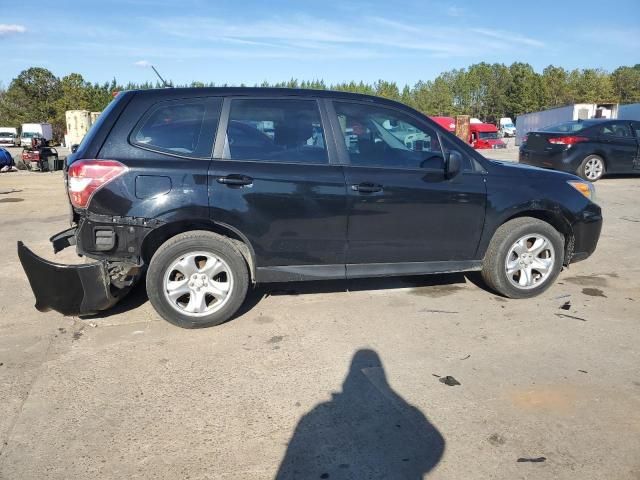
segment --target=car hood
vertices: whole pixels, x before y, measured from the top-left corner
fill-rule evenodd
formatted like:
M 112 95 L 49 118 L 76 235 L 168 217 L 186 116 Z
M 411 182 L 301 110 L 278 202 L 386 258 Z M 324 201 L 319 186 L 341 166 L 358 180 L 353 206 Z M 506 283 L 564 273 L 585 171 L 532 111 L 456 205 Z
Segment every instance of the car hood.
M 503 161 L 493 159 L 489 159 L 492 174 L 497 174 L 506 176 L 523 177 L 539 179 L 560 180 L 582 180 L 575 175 L 566 172 L 556 171 L 518 163 L 517 162 Z

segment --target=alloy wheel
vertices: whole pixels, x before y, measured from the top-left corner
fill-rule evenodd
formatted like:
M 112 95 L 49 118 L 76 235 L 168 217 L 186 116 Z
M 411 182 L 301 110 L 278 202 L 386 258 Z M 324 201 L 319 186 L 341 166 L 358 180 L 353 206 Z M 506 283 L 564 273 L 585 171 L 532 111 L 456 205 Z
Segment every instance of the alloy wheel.
M 555 254 L 553 245 L 545 236 L 538 234 L 530 234 L 521 237 L 512 245 L 508 252 L 505 262 L 505 269 L 508 280 L 515 287 L 519 289 L 530 289 L 538 287 L 545 282 L 550 276 L 553 270 L 555 259 Z
M 209 252 L 195 252 L 181 256 L 173 261 L 165 271 L 163 283 L 165 297 L 173 308 L 183 314 L 196 317 L 208 315 L 221 309 L 231 296 L 234 281 L 232 271 L 223 259 Z

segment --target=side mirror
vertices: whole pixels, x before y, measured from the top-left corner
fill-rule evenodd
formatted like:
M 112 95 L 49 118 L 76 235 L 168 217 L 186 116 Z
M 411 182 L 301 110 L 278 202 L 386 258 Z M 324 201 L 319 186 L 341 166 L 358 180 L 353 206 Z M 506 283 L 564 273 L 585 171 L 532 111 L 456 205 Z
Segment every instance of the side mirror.
M 71 145 L 71 152 L 74 153 L 78 150 L 79 144 L 73 144 L 75 145 Z
M 460 173 L 462 166 L 462 155 L 459 151 L 455 150 L 451 150 L 448 154 L 445 164 L 445 176 L 447 179 L 451 179 Z

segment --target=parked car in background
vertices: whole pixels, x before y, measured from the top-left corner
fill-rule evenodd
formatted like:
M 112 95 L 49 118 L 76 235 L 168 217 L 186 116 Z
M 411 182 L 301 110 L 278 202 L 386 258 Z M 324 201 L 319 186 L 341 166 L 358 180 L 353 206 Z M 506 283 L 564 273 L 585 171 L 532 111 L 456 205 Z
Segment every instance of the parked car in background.
M 565 122 L 528 134 L 519 151 L 519 162 L 531 165 L 574 173 L 587 180 L 594 182 L 601 178 L 605 173 L 617 174 L 632 173 L 640 173 L 640 121 L 614 120 L 595 120 L 590 120 Z
M 17 129 L 13 127 L 0 127 L 0 146 L 18 146 L 19 142 Z
M 599 118 L 606 119 L 616 119 L 618 116 L 618 104 L 614 103 L 588 103 L 583 104 L 574 104 L 536 112 L 526 113 L 518 116 L 516 120 L 516 145 L 521 145 L 526 135 L 532 131 L 538 131 L 549 126 L 571 121 L 593 119 Z
M 72 214 L 72 227 L 50 238 L 55 252 L 74 244 L 78 253 L 94 261 L 77 265 L 62 265 L 40 258 L 19 241 L 18 254 L 41 311 L 53 309 L 67 315 L 89 314 L 112 307 L 146 273 L 146 291 L 155 310 L 170 323 L 189 328 L 217 325 L 231 318 L 243 302 L 251 283 L 480 271 L 490 289 L 512 298 L 532 297 L 550 288 L 564 265 L 587 258 L 595 250 L 602 224 L 601 208 L 592 201 L 593 185 L 568 174 L 489 160 L 416 110 L 391 100 L 343 92 L 286 89 L 222 88 L 164 89 L 122 92 L 111 102 L 75 152 L 67 158 L 66 183 Z
M 31 147 L 33 138 L 38 138 L 46 140 L 47 142 L 51 141 L 53 137 L 51 124 L 47 123 L 29 123 L 21 125 L 20 145 L 24 147 Z
M 509 117 L 504 117 L 499 119 L 499 129 L 503 137 L 516 137 L 516 128 L 511 118 Z
M 506 144 L 498 137 L 498 130 L 496 126 L 492 124 L 482 123 L 471 123 L 469 126 L 469 142 L 472 147 L 476 149 L 497 149 L 506 148 Z

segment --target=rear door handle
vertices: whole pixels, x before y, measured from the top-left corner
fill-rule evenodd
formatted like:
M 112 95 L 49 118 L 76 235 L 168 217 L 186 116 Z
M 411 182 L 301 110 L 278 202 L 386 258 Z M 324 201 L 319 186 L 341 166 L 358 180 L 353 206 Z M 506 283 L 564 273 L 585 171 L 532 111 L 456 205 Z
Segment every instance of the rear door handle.
M 225 176 L 217 178 L 217 182 L 223 184 L 231 186 L 248 186 L 253 184 L 253 178 L 245 175 L 232 174 Z
M 382 185 L 370 183 L 365 183 L 355 184 L 351 186 L 352 190 L 361 193 L 372 193 L 381 192 L 383 189 Z

